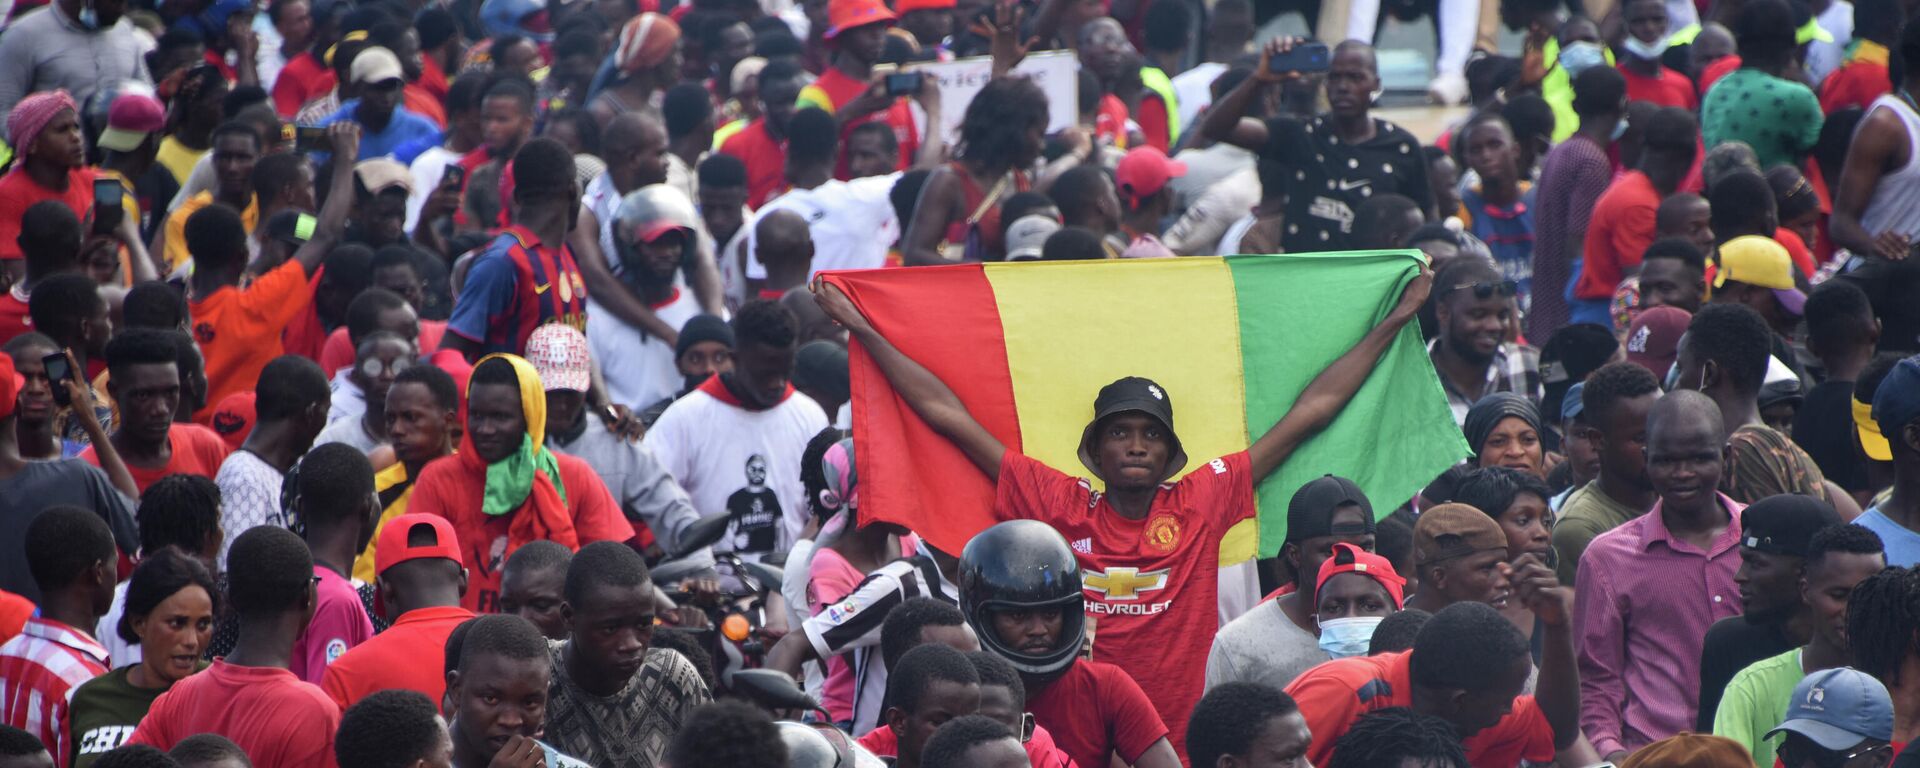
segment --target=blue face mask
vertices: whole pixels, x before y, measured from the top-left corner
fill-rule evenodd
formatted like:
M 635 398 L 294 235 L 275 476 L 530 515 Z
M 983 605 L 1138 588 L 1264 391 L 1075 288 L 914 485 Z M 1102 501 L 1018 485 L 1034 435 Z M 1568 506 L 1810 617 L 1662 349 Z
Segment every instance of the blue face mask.
M 1591 67 L 1605 65 L 1605 50 L 1596 43 L 1581 41 L 1568 44 L 1559 52 L 1558 63 L 1570 78 Z
M 1332 660 L 1365 655 L 1368 651 L 1372 635 L 1384 617 L 1368 616 L 1331 619 L 1318 622 L 1320 633 L 1318 641 L 1319 646 Z
M 100 28 L 100 23 L 97 12 L 90 2 L 80 10 L 77 20 L 82 27 L 89 30 L 96 30 Z
M 1627 120 L 1623 117 L 1618 121 L 1614 127 L 1610 138 L 1610 142 L 1618 142 L 1628 129 L 1629 126 Z

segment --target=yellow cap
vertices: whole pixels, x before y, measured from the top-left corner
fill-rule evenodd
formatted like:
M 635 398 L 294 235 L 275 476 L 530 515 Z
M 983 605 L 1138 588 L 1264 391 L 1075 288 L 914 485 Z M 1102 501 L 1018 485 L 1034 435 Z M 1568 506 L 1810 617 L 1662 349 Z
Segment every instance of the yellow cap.
M 1733 238 L 1719 247 L 1719 268 L 1713 284 L 1717 288 L 1731 280 L 1774 289 L 1787 290 L 1796 289 L 1791 256 L 1784 247 L 1771 238 L 1751 235 Z
M 1852 416 L 1860 442 L 1867 457 L 1876 461 L 1891 461 L 1890 444 L 1880 430 L 1879 423 L 1872 417 L 1872 406 L 1857 399 L 1851 399 Z

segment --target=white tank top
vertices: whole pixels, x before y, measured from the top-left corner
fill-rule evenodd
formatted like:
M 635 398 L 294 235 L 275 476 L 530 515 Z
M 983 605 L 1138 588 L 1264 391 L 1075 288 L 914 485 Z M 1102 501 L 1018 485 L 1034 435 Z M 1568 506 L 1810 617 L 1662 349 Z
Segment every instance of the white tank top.
M 1868 110 L 1885 109 L 1892 111 L 1902 121 L 1909 144 L 1909 159 L 1903 167 L 1882 175 L 1861 216 L 1861 224 L 1868 233 L 1875 236 L 1886 231 L 1898 232 L 1911 238 L 1920 235 L 1920 114 L 1902 97 L 1888 93 L 1877 98 Z

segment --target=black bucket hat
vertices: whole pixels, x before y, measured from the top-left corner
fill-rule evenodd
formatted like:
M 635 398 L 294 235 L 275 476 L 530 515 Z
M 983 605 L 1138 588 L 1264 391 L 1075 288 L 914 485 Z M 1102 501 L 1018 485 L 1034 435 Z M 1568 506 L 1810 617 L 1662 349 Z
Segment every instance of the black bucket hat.
M 1110 416 L 1128 412 L 1139 412 L 1154 418 L 1163 425 L 1172 444 L 1166 474 L 1162 481 L 1177 474 L 1188 462 L 1188 458 L 1175 431 L 1170 396 L 1154 381 L 1139 377 L 1125 377 L 1108 384 L 1099 391 L 1094 404 L 1095 414 L 1084 430 L 1079 448 L 1079 456 L 1084 465 L 1098 477 L 1101 473 L 1091 451 L 1095 427 Z

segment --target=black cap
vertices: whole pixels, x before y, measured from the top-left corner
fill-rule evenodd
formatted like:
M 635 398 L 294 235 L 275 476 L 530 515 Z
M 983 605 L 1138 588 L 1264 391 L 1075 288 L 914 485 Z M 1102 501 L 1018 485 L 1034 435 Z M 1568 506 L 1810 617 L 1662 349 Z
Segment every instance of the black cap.
M 716 316 L 703 314 L 691 318 L 682 326 L 676 344 L 676 359 L 687 352 L 693 345 L 702 341 L 720 341 L 730 350 L 735 347 L 735 336 L 732 328 L 727 322 Z
M 1741 516 L 1742 532 L 1741 544 L 1746 548 L 1765 553 L 1804 557 L 1815 533 L 1824 527 L 1844 523 L 1832 506 L 1815 498 L 1794 494 L 1782 494 L 1762 499 L 1745 508 Z
M 1351 480 L 1329 474 L 1308 482 L 1299 488 L 1290 500 L 1287 511 L 1287 528 L 1285 540 L 1291 542 L 1325 536 L 1370 534 L 1376 531 L 1376 523 L 1370 501 L 1361 489 Z M 1364 523 L 1357 526 L 1334 526 L 1332 520 L 1336 510 L 1345 505 L 1357 505 L 1361 510 Z
M 1166 476 L 1171 477 L 1183 468 L 1188 460 L 1175 431 L 1170 397 L 1157 383 L 1142 377 L 1124 377 L 1102 387 L 1094 402 L 1095 414 L 1083 432 L 1079 454 L 1084 465 L 1098 477 L 1100 470 L 1092 455 L 1091 446 L 1095 427 L 1103 420 L 1112 415 L 1129 412 L 1139 412 L 1159 420 L 1166 429 L 1172 444 Z

